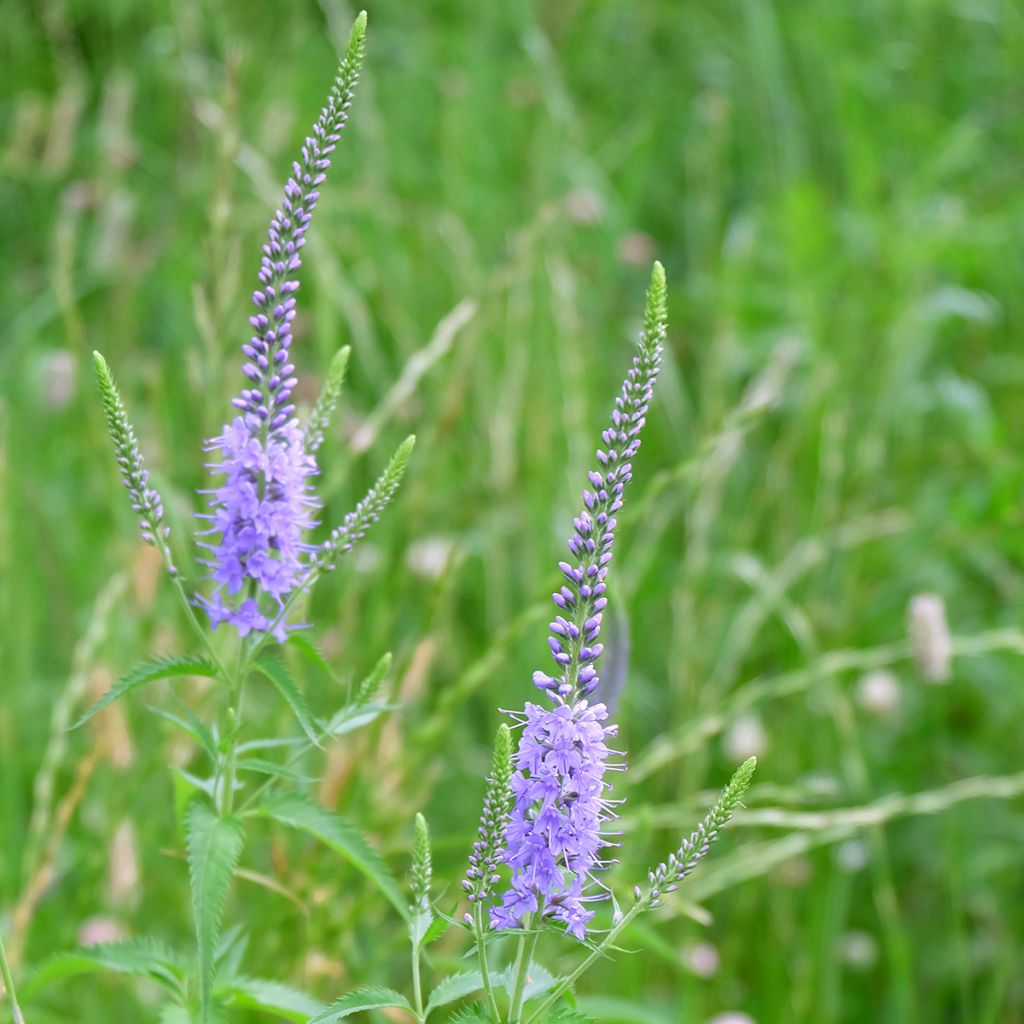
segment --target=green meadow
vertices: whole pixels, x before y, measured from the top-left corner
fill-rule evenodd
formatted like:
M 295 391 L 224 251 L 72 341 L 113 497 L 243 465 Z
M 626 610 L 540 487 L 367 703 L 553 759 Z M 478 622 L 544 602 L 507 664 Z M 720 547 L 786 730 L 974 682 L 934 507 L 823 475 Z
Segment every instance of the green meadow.
M 1024 186 L 1024 8 L 1011 1 L 565 0 L 561 3 L 370 0 L 366 72 L 310 230 L 295 327 L 300 407 L 308 409 L 339 346 L 352 346 L 339 414 L 318 456 L 324 525 L 341 520 L 410 432 L 418 439 L 401 492 L 365 542 L 317 588 L 304 614 L 332 672 L 290 653 L 314 713 L 327 717 L 388 650 L 394 655 L 383 696 L 396 708 L 302 761 L 298 785 L 363 828 L 398 877 L 407 875 L 416 811 L 431 822 L 438 907 L 455 913 L 500 712 L 537 698 L 530 673 L 550 665 L 544 635 L 572 517 L 639 327 L 652 259 L 663 261 L 669 280 L 669 348 L 619 525 L 605 659 L 629 771 L 615 778 L 624 835 L 611 885 L 623 898 L 700 818 L 738 762 L 755 753 L 760 765 L 744 809 L 681 889 L 626 933 L 622 952 L 579 983 L 579 1007 L 601 1024 L 1024 1023 Z M 0 292 L 0 927 L 21 991 L 49 955 L 100 939 L 152 936 L 188 951 L 193 937 L 180 817 L 186 776 L 201 758 L 160 713 L 220 706 L 208 679 L 161 681 L 70 732 L 81 711 L 142 658 L 192 651 L 195 642 L 152 549 L 143 545 L 119 480 L 92 375 L 93 348 L 110 362 L 167 511 L 176 557 L 192 578 L 208 439 L 229 417 L 267 220 L 330 81 L 355 10 L 335 1 L 12 0 L 0 17 Z M 294 984 L 326 1002 L 363 983 L 407 987 L 408 947 L 403 920 L 351 864 L 318 844 L 256 823 L 225 916 L 245 929 L 247 971 Z M 57 982 L 22 1000 L 26 1024 L 158 1022 L 161 1004 L 151 981 L 96 974 Z M 467 936 L 453 927 L 429 952 L 424 972 L 437 981 L 464 964 Z M 249 712 L 264 734 L 297 735 L 288 711 L 255 686 Z M 573 940 L 542 937 L 543 962 L 569 971 L 581 957 Z M 231 1024 L 272 1019 L 238 1007 Z M 367 1024 L 410 1018 L 365 1013 Z

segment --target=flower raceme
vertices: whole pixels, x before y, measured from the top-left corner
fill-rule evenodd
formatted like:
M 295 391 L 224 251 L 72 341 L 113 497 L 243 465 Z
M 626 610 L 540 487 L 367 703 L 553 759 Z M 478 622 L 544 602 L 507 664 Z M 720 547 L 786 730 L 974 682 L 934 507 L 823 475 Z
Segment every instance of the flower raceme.
M 597 875 L 609 864 L 603 853 L 613 843 L 604 829 L 615 817 L 606 774 L 623 766 L 609 761 L 614 752 L 608 742 L 617 734 L 603 703 L 589 703 L 598 683 L 596 664 L 603 650 L 599 638 L 616 523 L 615 515 L 621 507 L 660 365 L 666 329 L 666 285 L 663 267 L 655 263 L 639 347 L 613 409 L 610 427 L 602 433 L 603 448 L 597 450 L 598 468 L 589 474 L 581 511 L 568 544 L 572 561 L 558 564 L 566 583 L 552 596 L 558 612 L 551 624 L 548 642 L 556 668 L 554 674 L 536 671 L 532 681 L 549 697 L 550 705 L 527 702 L 523 711 L 511 716 L 522 728 L 511 785 L 514 800 L 505 834 L 503 860 L 512 871 L 511 887 L 491 909 L 491 925 L 496 928 L 522 927 L 529 918 L 560 922 L 569 933 L 582 940 L 594 915 L 588 904 L 606 898 L 607 890 Z
M 342 384 L 349 349 L 342 349 L 333 362 L 322 393 L 309 418 L 308 430 L 300 423 L 292 397 L 297 382 L 291 351 L 301 253 L 332 155 L 348 117 L 364 55 L 366 12 L 357 17 L 327 100 L 293 167 L 263 246 L 249 340 L 243 347 L 246 384 L 232 401 L 236 414 L 204 448 L 219 458 L 208 465 L 217 485 L 201 492 L 208 497 L 209 511 L 198 516 L 207 524 L 199 535 L 214 588 L 209 597 L 198 593 L 193 602 L 206 610 L 214 628 L 227 621 L 242 636 L 270 634 L 282 642 L 291 627 L 287 620 L 292 602 L 364 536 L 397 491 L 415 439 L 406 439 L 370 492 L 321 545 L 307 541 L 320 504 L 313 492 L 312 479 L 318 472 L 316 456 Z M 161 501 L 149 483 L 135 439 L 105 362 L 96 354 L 97 377 L 120 468 L 146 541 L 159 547 L 173 575 Z
M 207 451 L 220 453 L 220 461 L 209 467 L 224 480 L 211 492 L 208 535 L 220 537 L 209 546 L 213 557 L 208 563 L 217 588 L 211 597 L 200 599 L 215 626 L 225 621 L 235 626 L 241 636 L 273 628 L 280 640 L 287 629 L 281 613 L 288 595 L 303 583 L 306 560 L 312 549 L 303 539 L 315 522 L 312 515 L 318 506 L 309 481 L 318 472 L 315 457 L 308 449 L 290 397 L 297 382 L 290 352 L 301 252 L 333 151 L 346 124 L 364 52 L 365 17 L 360 16 L 327 101 L 286 184 L 281 205 L 272 220 L 262 252 L 258 289 L 253 293 L 252 337 L 242 348 L 247 360 L 242 369 L 249 383 L 232 402 L 239 414 L 207 445 Z M 269 607 L 257 595 L 267 595 Z

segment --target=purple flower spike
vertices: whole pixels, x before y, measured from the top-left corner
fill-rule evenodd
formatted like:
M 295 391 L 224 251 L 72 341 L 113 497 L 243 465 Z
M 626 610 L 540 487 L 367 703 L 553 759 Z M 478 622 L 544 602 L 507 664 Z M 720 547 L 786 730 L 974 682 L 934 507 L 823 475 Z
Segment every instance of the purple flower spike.
M 599 682 L 595 665 L 603 650 L 598 640 L 605 604 L 605 582 L 611 557 L 617 512 L 621 507 L 660 364 L 666 329 L 666 286 L 663 268 L 656 262 L 647 299 L 647 309 L 639 348 L 614 407 L 611 426 L 601 435 L 604 447 L 596 452 L 601 468 L 588 474 L 589 488 L 583 492 L 583 510 L 573 522 L 574 532 L 568 543 L 572 561 L 558 563 L 566 583 L 551 597 L 559 610 L 551 624 L 548 643 L 556 668 L 554 674 L 536 671 L 532 682 L 552 700 L 552 708 L 527 702 L 523 712 L 512 716 L 523 728 L 511 783 L 514 803 L 505 835 L 504 863 L 512 869 L 511 887 L 491 909 L 491 925 L 498 929 L 524 926 L 524 920 L 533 914 L 562 924 L 567 932 L 582 941 L 594 912 L 588 904 L 607 898 L 607 889 L 597 875 L 610 864 L 603 851 L 614 844 L 603 828 L 616 817 L 606 774 L 624 766 L 608 761 L 617 726 L 608 725 L 605 704 L 588 702 Z
M 220 455 L 220 459 L 208 468 L 223 480 L 210 492 L 207 536 L 219 538 L 203 545 L 213 553 L 207 564 L 217 586 L 211 598 L 198 597 L 215 627 L 224 621 L 233 624 L 241 637 L 273 629 L 276 638 L 283 640 L 287 627 L 279 621 L 288 596 L 308 578 L 312 547 L 303 540 L 319 504 L 313 495 L 310 480 L 317 472 L 316 460 L 307 447 L 291 398 L 297 381 L 290 353 L 302 247 L 335 148 L 348 116 L 364 52 L 365 14 L 358 18 L 328 100 L 295 162 L 262 250 L 258 289 L 251 296 L 257 312 L 249 318 L 254 332 L 243 348 L 246 385 L 232 402 L 238 414 L 205 448 Z

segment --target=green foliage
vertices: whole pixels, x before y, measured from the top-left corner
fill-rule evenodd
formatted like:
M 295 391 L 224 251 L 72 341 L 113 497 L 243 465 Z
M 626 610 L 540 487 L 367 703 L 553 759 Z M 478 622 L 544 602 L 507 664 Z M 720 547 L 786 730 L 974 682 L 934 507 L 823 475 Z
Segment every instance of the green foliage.
M 284 1019 L 305 1024 L 310 1018 L 320 1014 L 326 1009 L 324 1004 L 302 992 L 280 982 L 242 976 L 237 976 L 223 982 L 218 981 L 217 994 L 229 1005 L 265 1011 Z
M 449 1024 L 497 1024 L 486 1006 L 478 1003 L 458 1010 L 449 1017 Z
M 183 656 L 167 656 L 142 663 L 120 679 L 116 684 L 83 714 L 73 727 L 78 728 L 116 700 L 150 683 L 166 678 L 186 676 L 204 676 L 213 679 L 217 673 L 215 666 L 207 659 L 201 655 Z
M 415 832 L 410 877 L 410 882 L 409 933 L 414 949 L 419 950 L 423 944 L 434 919 L 431 903 L 432 859 L 430 834 L 428 824 L 422 814 L 417 813 L 415 817 Z
M 429 995 L 426 1008 L 428 1014 L 433 1010 L 449 1004 L 480 990 L 484 986 L 480 971 L 469 971 L 450 975 L 439 983 Z
M 311 743 L 318 747 L 321 746 L 320 737 L 313 721 L 306 699 L 283 662 L 277 657 L 264 654 L 254 663 L 253 668 L 267 678 L 275 687 L 286 702 Z
M 387 988 L 374 986 L 367 986 L 349 993 L 338 1000 L 308 1023 L 310 1024 L 332 1024 L 358 1012 L 375 1009 L 396 1008 L 404 1010 L 414 1016 L 413 1009 L 405 998 L 399 993 Z
M 372 882 L 388 899 L 404 918 L 408 919 L 408 909 L 400 888 L 381 857 L 357 827 L 332 811 L 317 804 L 310 798 L 301 793 L 280 791 L 267 794 L 256 808 L 256 812 L 271 818 L 286 826 L 307 834 L 317 839 L 346 858 Z
M 43 989 L 58 981 L 85 974 L 108 973 L 149 978 L 177 996 L 183 996 L 187 965 L 176 953 L 157 940 L 141 938 L 132 940 L 108 943 L 82 948 L 72 952 L 56 954 L 45 961 L 31 976 L 22 993 L 25 999 L 31 999 Z
M 192 899 L 192 907 L 197 939 L 201 1024 L 212 1020 L 215 955 L 225 905 L 233 874 L 244 847 L 244 831 L 241 823 L 236 818 L 219 816 L 204 802 L 198 799 L 191 802 L 186 815 L 186 843 Z

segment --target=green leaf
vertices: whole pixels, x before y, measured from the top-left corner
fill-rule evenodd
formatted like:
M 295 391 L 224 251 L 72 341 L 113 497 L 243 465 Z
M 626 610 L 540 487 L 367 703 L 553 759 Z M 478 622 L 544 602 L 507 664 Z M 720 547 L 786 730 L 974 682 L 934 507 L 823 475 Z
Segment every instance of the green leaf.
M 110 973 L 150 978 L 175 994 L 183 994 L 184 964 L 177 954 L 158 941 L 141 938 L 127 941 L 95 945 L 70 952 L 58 954 L 46 960 L 31 977 L 22 994 L 25 999 L 30 999 L 42 989 L 56 981 L 85 974 Z
M 213 983 L 217 942 L 224 908 L 233 873 L 240 858 L 244 843 L 244 833 L 241 823 L 233 817 L 218 817 L 204 801 L 196 800 L 190 805 L 186 817 L 187 848 L 198 951 L 201 1018 L 202 1024 L 207 1024 L 212 1018 Z
M 548 1019 L 548 1024 L 595 1024 L 595 1019 L 587 1015 L 574 1008 L 566 1006 L 561 1006 L 554 1009 Z
M 164 678 L 180 676 L 197 676 L 216 677 L 216 669 L 212 663 L 202 656 L 193 655 L 185 657 L 169 656 L 142 663 L 121 679 L 80 717 L 72 728 L 78 728 L 116 700 L 145 685 Z
M 295 683 L 283 662 L 274 657 L 265 657 L 258 660 L 253 667 L 271 681 L 288 704 L 306 735 L 315 746 L 321 747 L 320 738 L 317 732 L 305 698 Z
M 222 987 L 218 987 L 218 996 L 226 1000 L 229 1005 L 267 1011 L 285 1019 L 305 1024 L 312 1017 L 323 1012 L 326 1008 L 325 1004 L 290 986 L 276 981 L 241 976 L 229 979 Z
M 467 996 L 477 991 L 483 987 L 481 971 L 471 971 L 454 974 L 448 977 L 438 984 L 430 994 L 426 1009 L 428 1015 L 434 1009 L 451 1003 Z
M 548 991 L 557 983 L 558 979 L 546 968 L 535 961 L 531 961 L 527 973 L 527 981 L 524 993 L 524 1002 L 534 998 Z M 515 969 L 513 964 L 509 964 L 500 977 L 499 984 L 511 994 L 513 990 L 515 981 Z
M 334 812 L 321 806 L 304 794 L 293 792 L 273 792 L 264 797 L 256 812 L 272 818 L 287 826 L 311 835 L 348 859 L 371 881 L 378 887 L 407 921 L 409 912 L 399 886 L 378 852 L 372 847 L 358 828 Z
M 457 1010 L 449 1019 L 449 1024 L 497 1024 L 492 1017 L 488 1008 L 482 1002 Z
M 185 1007 L 178 1005 L 167 1005 L 162 1008 L 159 1019 L 161 1024 L 193 1024 L 191 1015 Z
M 369 986 L 352 991 L 338 1000 L 326 1010 L 311 1020 L 308 1024 L 333 1024 L 355 1013 L 372 1009 L 399 1008 L 414 1016 L 415 1014 L 407 999 L 396 991 L 382 987 Z
M 301 784 L 310 782 L 312 780 L 286 767 L 270 761 L 258 758 L 247 758 L 238 761 L 236 766 L 238 771 L 247 771 L 267 776 L 283 779 Z
M 448 929 L 452 923 L 452 919 L 447 915 L 439 914 L 433 918 L 429 926 L 425 931 L 421 940 L 421 946 L 424 947 L 438 940 Z
M 288 637 L 287 645 L 294 648 L 331 681 L 334 682 L 336 677 L 333 669 L 320 647 L 303 632 L 291 632 Z
M 338 711 L 329 722 L 323 724 L 323 732 L 332 738 L 336 738 L 369 724 L 382 714 L 398 709 L 399 705 L 388 704 L 380 702 L 348 705 Z

